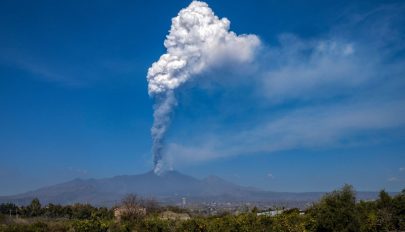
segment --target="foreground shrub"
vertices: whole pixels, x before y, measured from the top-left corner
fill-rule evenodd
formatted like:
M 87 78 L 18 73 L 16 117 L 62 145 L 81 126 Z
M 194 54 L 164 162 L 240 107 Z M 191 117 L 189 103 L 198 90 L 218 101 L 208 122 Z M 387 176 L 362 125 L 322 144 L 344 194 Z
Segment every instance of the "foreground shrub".
M 48 225 L 42 222 L 36 222 L 38 223 L 30 224 L 15 224 L 2 227 L 0 227 L 0 231 L 5 232 L 23 232 L 21 231 L 28 232 L 48 232 L 49 230 Z
M 104 232 L 108 231 L 109 225 L 108 223 L 103 222 L 96 220 L 78 220 L 73 223 L 72 226 L 73 231 L 78 232 Z
M 308 214 L 312 218 L 311 222 L 313 223 L 310 227 L 311 230 L 317 231 L 346 232 L 355 231 L 359 231 L 360 226 L 359 217 L 358 213 L 357 215 L 355 194 L 351 185 L 346 185 L 341 189 L 325 195 L 321 200 L 321 201 L 308 210 Z

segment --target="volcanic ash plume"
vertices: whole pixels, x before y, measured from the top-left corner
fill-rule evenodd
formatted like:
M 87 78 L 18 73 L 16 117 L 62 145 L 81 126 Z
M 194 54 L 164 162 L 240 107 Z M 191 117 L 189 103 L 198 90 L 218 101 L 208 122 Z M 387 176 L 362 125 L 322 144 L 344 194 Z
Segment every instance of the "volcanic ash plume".
M 237 35 L 233 32 L 229 31 L 230 21 L 225 18 L 219 19 L 205 2 L 194 1 L 186 8 L 181 10 L 177 17 L 173 18 L 171 28 L 164 43 L 168 53 L 162 55 L 158 61 L 152 64 L 148 71 L 147 77 L 148 83 L 148 94 L 155 99 L 154 112 L 154 122 L 151 131 L 153 145 L 152 149 L 154 166 L 154 172 L 158 174 L 164 171 L 163 158 L 163 147 L 164 138 L 170 123 L 171 112 L 177 103 L 175 95 L 176 91 L 180 86 L 189 81 L 192 77 L 202 73 L 214 65 L 217 66 L 225 62 L 229 62 L 240 63 L 252 61 L 256 49 L 260 44 L 258 37 L 254 35 Z

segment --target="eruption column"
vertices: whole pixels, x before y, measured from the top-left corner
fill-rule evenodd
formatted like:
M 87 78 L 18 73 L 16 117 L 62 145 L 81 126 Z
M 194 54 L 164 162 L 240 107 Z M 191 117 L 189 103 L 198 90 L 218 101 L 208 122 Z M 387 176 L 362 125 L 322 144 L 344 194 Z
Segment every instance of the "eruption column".
M 154 112 L 154 122 L 151 131 L 153 144 L 152 148 L 154 167 L 154 172 L 158 174 L 164 171 L 163 158 L 164 138 L 171 120 L 171 114 L 174 108 L 177 104 L 175 93 L 178 88 L 185 83 L 191 80 L 193 76 L 200 74 L 214 65 L 218 67 L 225 62 L 249 62 L 253 57 L 254 51 L 260 44 L 260 40 L 254 35 L 237 35 L 233 32 L 229 30 L 230 24 L 229 20 L 225 18 L 219 19 L 213 12 L 206 3 L 198 1 L 194 1 L 186 8 L 182 9 L 176 17 L 172 19 L 172 25 L 164 43 L 168 53 L 162 55 L 148 70 L 147 78 L 148 82 L 148 94 L 155 99 Z

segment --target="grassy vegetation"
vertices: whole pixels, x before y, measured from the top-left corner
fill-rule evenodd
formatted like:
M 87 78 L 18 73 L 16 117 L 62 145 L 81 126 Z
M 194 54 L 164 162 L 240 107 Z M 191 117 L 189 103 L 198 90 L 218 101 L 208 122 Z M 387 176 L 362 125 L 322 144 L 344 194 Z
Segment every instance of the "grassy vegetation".
M 297 209 L 291 209 L 274 216 L 257 216 L 257 209 L 237 215 L 227 214 L 207 217 L 194 215 L 188 220 L 164 220 L 159 217 L 160 212 L 168 209 L 157 205 L 152 202 L 138 201 L 134 199 L 123 201 L 128 204 L 137 205 L 147 208 L 147 214 L 141 214 L 128 211 L 128 215 L 124 215 L 120 221 L 115 220 L 112 209 L 98 208 L 87 205 L 76 204 L 71 206 L 49 205 L 42 207 L 37 199 L 28 206 L 18 207 L 12 204 L 0 204 L 0 231 L 69 231 L 73 232 L 78 231 L 90 232 L 97 231 L 207 231 L 333 231 L 405 231 L 405 190 L 393 197 L 389 196 L 386 192 L 381 191 L 378 199 L 374 201 L 356 201 L 355 194 L 351 186 L 347 185 L 340 189 L 325 195 L 321 200 L 306 210 L 304 214 Z M 20 214 L 18 220 L 15 216 L 9 217 L 10 211 L 17 210 Z M 170 207 L 172 211 L 183 210 Z

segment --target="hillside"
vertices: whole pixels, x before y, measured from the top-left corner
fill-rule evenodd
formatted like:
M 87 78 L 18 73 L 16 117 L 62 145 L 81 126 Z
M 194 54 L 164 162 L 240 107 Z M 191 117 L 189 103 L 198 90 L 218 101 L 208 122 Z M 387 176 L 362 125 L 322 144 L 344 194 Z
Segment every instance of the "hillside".
M 27 204 L 35 197 L 39 198 L 41 202 L 46 203 L 72 204 L 75 203 L 89 203 L 93 205 L 104 206 L 111 206 L 118 203 L 126 194 L 133 193 L 148 198 L 153 198 L 164 203 L 179 203 L 183 197 L 186 197 L 188 202 L 200 203 L 203 202 L 257 202 L 278 203 L 282 202 L 302 205 L 304 203 L 316 201 L 324 194 L 320 192 L 307 193 L 271 192 L 249 187 L 244 187 L 227 181 L 215 176 L 210 176 L 201 180 L 175 171 L 169 171 L 161 175 L 157 175 L 152 172 L 136 175 L 126 175 L 109 178 L 99 179 L 75 179 L 71 181 L 51 186 L 45 187 L 32 191 L 17 195 L 0 197 L 0 202 L 13 202 L 22 205 Z M 357 196 L 361 199 L 371 199 L 376 197 L 377 193 L 373 192 L 360 192 Z

